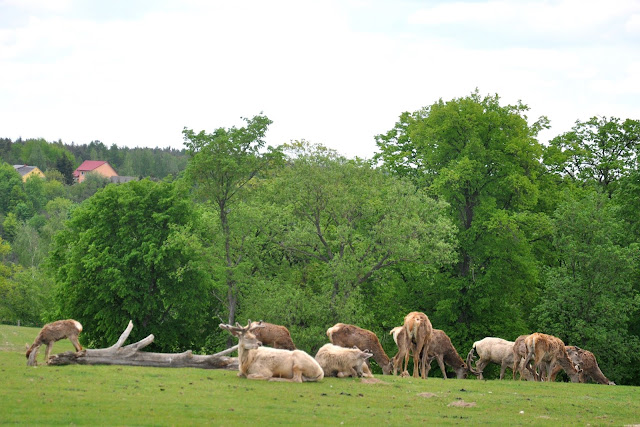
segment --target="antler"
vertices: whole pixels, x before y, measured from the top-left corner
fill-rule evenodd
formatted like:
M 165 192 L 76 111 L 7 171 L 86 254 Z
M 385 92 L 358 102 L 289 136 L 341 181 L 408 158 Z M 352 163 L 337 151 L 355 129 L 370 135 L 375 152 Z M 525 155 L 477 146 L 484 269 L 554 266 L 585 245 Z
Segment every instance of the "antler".
M 469 371 L 470 372 L 474 375 L 479 376 L 479 372 L 473 368 L 472 364 L 474 359 L 474 349 L 472 348 L 468 354 L 466 361 L 467 367 Z

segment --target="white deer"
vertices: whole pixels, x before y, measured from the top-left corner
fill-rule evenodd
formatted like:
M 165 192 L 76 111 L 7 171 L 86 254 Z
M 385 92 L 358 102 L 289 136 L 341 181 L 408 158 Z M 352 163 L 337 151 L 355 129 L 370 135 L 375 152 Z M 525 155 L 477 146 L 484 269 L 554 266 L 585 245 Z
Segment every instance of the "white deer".
M 324 376 L 323 370 L 315 359 L 302 350 L 288 350 L 263 347 L 252 331 L 263 326 L 259 324 L 252 325 L 250 320 L 247 326 L 243 327 L 236 322 L 236 326 L 221 323 L 219 327 L 226 330 L 239 339 L 238 351 L 239 359 L 239 371 L 238 376 L 259 380 L 298 382 L 309 381 L 321 381 Z

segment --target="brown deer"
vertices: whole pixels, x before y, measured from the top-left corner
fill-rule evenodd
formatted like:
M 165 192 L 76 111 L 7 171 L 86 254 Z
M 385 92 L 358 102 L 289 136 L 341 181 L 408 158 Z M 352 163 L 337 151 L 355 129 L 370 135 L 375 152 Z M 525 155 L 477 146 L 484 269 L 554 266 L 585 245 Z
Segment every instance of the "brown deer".
M 238 349 L 239 367 L 238 376 L 250 379 L 262 380 L 296 382 L 311 381 L 319 381 L 323 379 L 324 373 L 321 367 L 316 360 L 305 352 L 300 350 L 292 350 L 276 349 L 269 347 L 262 347 L 260 342 L 254 334 L 254 330 L 263 327 L 262 325 L 253 326 L 250 320 L 244 328 L 236 322 L 236 326 L 221 323 L 219 327 L 228 331 L 239 339 Z
M 342 323 L 338 323 L 327 330 L 327 335 L 332 344 L 348 348 L 355 347 L 373 354 L 373 358 L 381 368 L 384 375 L 388 375 L 391 373 L 392 365 L 389 358 L 383 349 L 375 333 L 365 329 L 352 325 Z M 371 375 L 369 367 L 365 365 L 364 370 L 366 374 Z
M 412 312 L 405 316 L 403 327 L 407 331 L 403 341 L 401 341 L 399 335 L 397 344 L 399 349 L 394 366 L 394 371 L 396 371 L 402 357 L 404 357 L 404 366 L 403 373 L 407 371 L 410 350 L 413 350 L 413 360 L 414 364 L 413 377 L 418 378 L 420 371 L 422 374 L 422 378 L 426 380 L 426 375 L 425 368 L 426 358 L 421 358 L 422 351 L 429 346 L 433 332 L 433 328 L 431 322 L 425 314 L 420 312 Z
M 513 348 L 513 379 L 516 380 L 516 374 L 519 373 L 521 381 L 523 377 L 529 381 L 535 377 L 535 373 L 531 364 L 528 364 L 525 368 L 523 362 L 527 355 L 526 350 L 525 340 L 528 335 L 520 335 L 514 343 Z M 528 369 L 525 373 L 524 369 Z
M 431 340 L 429 345 L 427 351 L 423 351 L 423 358 L 427 358 L 424 364 L 426 370 L 425 375 L 427 377 L 430 370 L 433 359 L 436 359 L 443 375 L 444 379 L 447 379 L 445 364 L 452 367 L 456 373 L 457 379 L 464 379 L 467 377 L 468 367 L 465 361 L 462 359 L 453 345 L 450 338 L 444 331 L 437 329 L 433 329 Z
M 595 355 L 591 352 L 575 346 L 566 346 L 567 353 L 573 364 L 578 367 L 579 375 L 579 380 L 581 383 L 585 383 L 590 379 L 597 383 L 605 385 L 616 385 L 615 382 L 611 381 L 603 374 L 598 365 Z M 555 365 L 552 370 L 551 381 L 555 381 L 557 375 L 563 368 L 559 365 Z
M 455 370 L 457 379 L 466 379 L 468 372 L 468 367 L 465 361 L 461 358 L 445 332 L 438 329 L 433 329 L 432 339 L 427 352 L 427 358 L 425 364 L 425 376 L 427 377 L 430 370 L 433 359 L 436 359 L 445 379 L 447 378 L 445 364 L 451 367 Z M 393 335 L 396 344 L 406 342 L 406 332 L 404 327 L 396 327 L 389 333 Z M 395 368 L 395 363 L 397 359 L 397 355 L 392 358 L 392 363 Z M 414 352 L 411 344 L 408 352 Z M 420 360 L 425 357 L 424 351 Z M 395 369 L 393 374 L 396 375 Z
M 535 333 L 526 337 L 525 341 L 527 356 L 524 363 L 525 367 L 530 362 L 535 360 L 535 372 L 540 372 L 540 376 L 536 375 L 536 380 L 542 380 L 542 370 L 544 370 L 547 381 L 551 381 L 552 367 L 556 364 L 560 365 L 565 371 L 572 382 L 579 382 L 579 373 L 575 368 L 568 354 L 563 341 L 555 336 L 541 333 Z
M 254 329 L 254 333 L 258 340 L 265 346 L 272 347 L 278 349 L 295 350 L 296 348 L 293 342 L 289 331 L 286 327 L 261 321 L 257 322 L 252 322 L 251 327 L 253 328 L 257 325 L 262 325 L 265 327 Z
M 72 343 L 77 352 L 81 351 L 82 347 L 78 340 L 79 333 L 83 330 L 82 326 L 78 321 L 71 319 L 61 320 L 46 324 L 41 330 L 37 336 L 34 342 L 30 347 L 27 345 L 26 357 L 28 360 L 28 364 L 33 365 L 37 364 L 36 360 L 39 347 L 44 344 L 46 345 L 45 356 L 45 363 L 48 363 L 51 350 L 55 342 L 67 337 Z

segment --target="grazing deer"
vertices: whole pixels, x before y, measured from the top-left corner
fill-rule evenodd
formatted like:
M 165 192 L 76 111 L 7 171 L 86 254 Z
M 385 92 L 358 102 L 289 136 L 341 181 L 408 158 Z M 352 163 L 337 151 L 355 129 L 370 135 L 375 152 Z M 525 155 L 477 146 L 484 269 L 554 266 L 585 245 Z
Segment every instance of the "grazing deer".
M 253 328 L 257 325 L 263 325 L 263 327 L 254 329 L 254 333 L 259 341 L 265 346 L 266 346 L 278 349 L 295 350 L 296 348 L 292 340 L 289 330 L 284 326 L 263 322 L 262 320 L 258 322 L 252 322 L 251 327 Z
M 394 365 L 394 372 L 397 371 L 398 365 L 404 356 L 404 366 L 403 373 L 407 371 L 410 351 L 413 351 L 413 358 L 414 364 L 413 377 L 418 378 L 420 372 L 422 372 L 422 378 L 426 380 L 426 375 L 425 368 L 426 358 L 421 358 L 422 351 L 429 346 L 433 330 L 432 324 L 426 315 L 420 312 L 411 312 L 405 317 L 403 326 L 406 332 L 402 341 L 399 335 L 397 343 L 399 350 Z
M 490 363 L 501 365 L 500 376 L 501 381 L 504 377 L 506 368 L 513 366 L 513 348 L 514 342 L 508 341 L 500 338 L 492 337 L 487 337 L 483 339 L 475 342 L 467 357 L 467 364 L 471 373 L 477 376 L 478 379 L 483 379 L 483 369 Z M 476 364 L 475 368 L 472 367 L 472 361 L 474 357 L 474 352 L 476 352 L 480 358 Z
M 347 348 L 356 347 L 364 350 L 373 354 L 373 358 L 381 368 L 384 375 L 390 375 L 392 366 L 389 358 L 383 349 L 375 333 L 365 329 L 352 325 L 342 323 L 338 323 L 326 331 L 327 335 L 332 344 Z M 367 374 L 371 375 L 368 365 L 363 368 Z
M 67 337 L 72 343 L 77 352 L 81 351 L 82 347 L 78 340 L 79 333 L 83 330 L 82 326 L 78 321 L 71 319 L 61 320 L 46 324 L 41 330 L 37 336 L 34 342 L 30 347 L 27 345 L 26 357 L 29 361 L 28 364 L 35 365 L 37 364 L 36 360 L 39 347 L 44 344 L 46 345 L 45 356 L 45 363 L 48 363 L 51 350 L 55 342 Z
M 598 365 L 595 355 L 591 352 L 575 346 L 566 346 L 567 353 L 575 367 L 576 366 L 579 373 L 579 381 L 582 383 L 586 383 L 590 379 L 597 383 L 605 385 L 616 385 L 615 382 L 611 381 L 603 374 Z M 557 373 L 563 368 L 558 364 L 553 367 L 551 377 L 551 381 L 555 381 Z
M 219 327 L 228 331 L 239 339 L 238 351 L 239 361 L 239 371 L 238 376 L 250 379 L 262 380 L 296 382 L 311 381 L 319 381 L 323 379 L 324 373 L 321 367 L 316 360 L 305 352 L 300 350 L 288 350 L 263 347 L 252 331 L 263 326 L 261 325 L 253 326 L 250 320 L 246 327 L 242 327 L 236 321 L 236 326 L 221 323 Z
M 433 359 L 436 359 L 443 375 L 444 379 L 447 379 L 445 364 L 452 367 L 455 370 L 457 379 L 464 379 L 467 377 L 468 367 L 465 361 L 462 359 L 453 345 L 450 338 L 444 331 L 438 329 L 434 329 L 429 346 L 423 353 L 423 358 L 427 358 L 424 364 L 426 370 L 425 375 L 427 377 L 430 370 Z
M 433 359 L 436 359 L 445 379 L 447 378 L 445 364 L 451 367 L 455 370 L 457 379 L 463 379 L 467 377 L 468 367 L 465 361 L 461 358 L 445 332 L 438 329 L 433 329 L 431 342 L 427 351 L 422 353 L 421 360 L 426 356 L 425 369 L 425 376 L 427 377 L 430 370 Z M 395 327 L 390 333 L 393 337 L 400 350 L 400 345 L 407 342 L 406 337 L 406 332 L 404 327 Z M 399 354 L 402 358 L 405 353 L 399 350 L 398 354 L 391 361 L 394 366 Z M 409 345 L 409 352 L 413 352 L 413 346 Z M 396 375 L 395 369 L 393 374 Z
M 524 366 L 524 359 L 527 357 L 525 340 L 528 335 L 520 335 L 514 343 L 513 348 L 513 379 L 516 380 L 516 374 L 519 373 L 521 381 L 524 376 L 525 379 L 530 380 L 534 379 L 536 374 L 530 362 L 527 366 Z
M 336 376 L 340 378 L 347 377 L 373 377 L 372 373 L 364 371 L 367 359 L 373 356 L 373 354 L 365 351 L 362 351 L 356 347 L 351 348 L 347 348 L 331 344 L 326 344 L 320 348 L 315 358 L 322 368 L 324 372 L 324 377 L 332 376 Z
M 572 382 L 579 382 L 579 373 L 574 366 L 568 354 L 563 341 L 554 336 L 541 333 L 534 333 L 525 338 L 525 343 L 527 352 L 527 356 L 525 360 L 525 366 L 530 362 L 535 360 L 535 371 L 541 373 L 543 368 L 546 375 L 546 380 L 551 382 L 552 368 L 555 364 L 559 364 L 565 371 Z M 542 380 L 541 376 L 536 376 L 536 380 Z

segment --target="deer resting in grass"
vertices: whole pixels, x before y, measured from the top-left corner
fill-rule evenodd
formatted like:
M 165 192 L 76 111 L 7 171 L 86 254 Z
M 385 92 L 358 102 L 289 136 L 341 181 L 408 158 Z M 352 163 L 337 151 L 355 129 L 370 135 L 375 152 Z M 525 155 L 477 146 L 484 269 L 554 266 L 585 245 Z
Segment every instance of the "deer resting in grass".
M 366 372 L 363 368 L 367 366 L 365 361 L 374 355 L 366 351 L 362 351 L 356 347 L 352 348 L 346 348 L 328 343 L 321 347 L 315 357 L 316 361 L 320 364 L 324 372 L 324 377 L 332 376 L 336 376 L 340 378 L 347 377 L 374 377 L 370 372 Z
M 262 325 L 265 327 L 254 329 L 254 333 L 259 341 L 265 346 L 266 346 L 278 349 L 295 350 L 296 348 L 293 342 L 289 331 L 286 327 L 261 321 L 257 322 L 252 322 L 251 327 L 253 328 L 257 325 Z
M 327 335 L 332 344 L 347 348 L 356 347 L 362 350 L 372 353 L 372 357 L 381 368 L 384 375 L 388 375 L 391 373 L 392 365 L 389 358 L 383 349 L 375 333 L 365 329 L 352 325 L 342 323 L 338 323 L 327 330 Z M 371 375 L 370 368 L 366 364 L 363 368 L 366 375 Z
M 71 319 L 61 320 L 46 324 L 41 330 L 37 336 L 34 342 L 30 347 L 27 344 L 26 358 L 33 361 L 34 366 L 36 363 L 37 353 L 41 345 L 46 345 L 45 356 L 45 363 L 48 363 L 51 350 L 55 342 L 67 337 L 72 343 L 77 352 L 81 351 L 82 347 L 78 340 L 79 333 L 82 331 L 82 326 L 78 321 Z
M 246 327 L 242 327 L 236 321 L 236 326 L 221 323 L 219 327 L 226 330 L 239 339 L 238 349 L 239 367 L 238 376 L 250 379 L 262 380 L 296 382 L 311 381 L 319 381 L 323 379 L 324 373 L 321 367 L 315 359 L 302 350 L 296 350 L 292 351 L 261 346 L 261 342 L 257 338 L 253 331 L 264 326 L 260 325 L 253 326 L 250 320 Z
M 597 383 L 605 385 L 616 385 L 615 382 L 611 381 L 603 374 L 598 365 L 595 355 L 591 352 L 575 346 L 566 346 L 566 351 L 573 364 L 579 368 L 579 380 L 581 383 L 585 383 L 590 379 Z M 551 381 L 555 381 L 556 375 L 563 369 L 559 364 L 552 368 Z
M 551 381 L 552 368 L 556 363 L 566 372 L 572 382 L 579 382 L 579 374 L 569 356 L 562 340 L 554 336 L 541 333 L 534 333 L 525 338 L 525 342 L 527 354 L 525 361 L 525 367 L 530 361 L 535 361 L 535 371 L 540 373 L 544 370 L 547 381 Z M 536 375 L 536 380 L 542 380 L 542 376 Z

